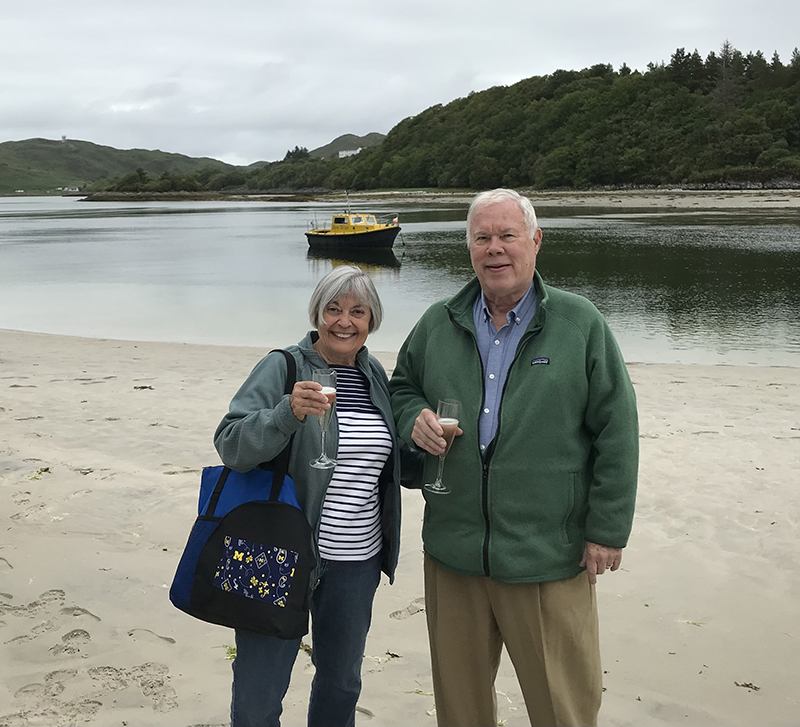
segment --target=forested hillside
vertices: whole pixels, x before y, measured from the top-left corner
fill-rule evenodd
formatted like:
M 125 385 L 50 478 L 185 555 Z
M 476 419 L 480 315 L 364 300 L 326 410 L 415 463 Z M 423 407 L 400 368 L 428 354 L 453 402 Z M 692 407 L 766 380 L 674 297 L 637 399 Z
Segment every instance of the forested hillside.
M 356 163 L 339 186 L 417 186 L 485 188 L 500 185 L 544 188 L 740 181 L 766 181 L 789 177 L 800 180 L 800 60 L 796 54 L 787 68 L 776 57 L 770 63 L 760 54 L 744 56 L 725 45 L 721 55 L 711 54 L 705 59 L 678 49 L 667 66 L 652 66 L 643 74 L 599 64 L 583 71 L 558 71 L 548 76 L 527 79 L 507 88 L 498 87 L 428 110 L 395 126 L 379 149 Z
M 787 65 L 776 54 L 768 61 L 761 52 L 743 54 L 725 42 L 719 53 L 701 54 L 678 49 L 667 64 L 650 64 L 645 72 L 599 64 L 580 71 L 558 70 L 549 75 L 529 78 L 507 87 L 496 87 L 428 109 L 395 125 L 382 143 L 346 159 L 313 159 L 306 153 L 288 153 L 286 160 L 213 178 L 210 183 L 197 177 L 195 188 L 252 192 L 309 189 L 452 188 L 488 188 L 500 185 L 541 189 L 664 184 L 731 185 L 756 183 L 790 185 L 800 184 L 800 55 L 796 49 Z M 118 191 L 148 191 L 157 180 L 129 178 L 108 188 Z
M 582 188 L 601 185 L 702 184 L 707 183 L 800 181 L 800 57 L 796 51 L 787 66 L 776 55 L 768 62 L 761 53 L 743 55 L 726 44 L 719 55 L 712 52 L 704 59 L 696 52 L 675 51 L 668 65 L 652 65 L 643 73 L 601 64 L 581 71 L 557 71 L 547 76 L 533 77 L 508 87 L 497 87 L 432 108 L 398 123 L 380 145 L 335 165 L 299 164 L 294 168 L 267 166 L 249 182 L 253 187 L 320 186 L 357 189 L 394 187 L 487 188 L 499 185 L 546 188 Z

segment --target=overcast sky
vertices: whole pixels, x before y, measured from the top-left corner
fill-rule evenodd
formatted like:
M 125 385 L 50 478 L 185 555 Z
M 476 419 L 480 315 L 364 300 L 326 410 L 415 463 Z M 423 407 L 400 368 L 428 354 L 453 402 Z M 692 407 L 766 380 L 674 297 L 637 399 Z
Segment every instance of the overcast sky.
M 563 0 L 547 3 L 522 0 L 221 0 L 39 0 L 35 2 L 6 2 L 0 16 L 0 141 L 68 137 L 121 148 L 145 148 L 220 159 L 235 164 L 277 160 L 296 145 L 314 149 L 345 133 L 388 132 L 396 123 L 437 103 L 445 104 L 468 93 L 565 68 L 578 70 L 602 62 L 644 70 L 648 62 L 667 62 L 676 48 L 697 49 L 703 57 L 727 40 L 743 53 L 760 50 L 770 59 L 775 50 L 787 64 L 800 39 L 800 2 L 793 0 Z

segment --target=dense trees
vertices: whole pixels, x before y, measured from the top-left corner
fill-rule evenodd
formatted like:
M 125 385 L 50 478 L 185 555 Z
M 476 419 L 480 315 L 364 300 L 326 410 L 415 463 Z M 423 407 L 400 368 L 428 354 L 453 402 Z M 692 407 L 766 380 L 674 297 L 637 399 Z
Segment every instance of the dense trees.
M 305 147 L 294 146 L 296 147 L 292 150 L 288 150 L 284 158 L 284 161 L 293 161 L 307 159 L 311 156 L 310 155 L 309 150 Z
M 775 53 L 769 61 L 761 52 L 743 54 L 727 43 L 704 59 L 696 50 L 677 49 L 668 63 L 650 64 L 645 72 L 599 64 L 580 71 L 558 70 L 547 76 L 533 77 L 507 87 L 497 87 L 427 109 L 398 123 L 380 144 L 346 159 L 312 159 L 305 148 L 296 147 L 280 161 L 252 171 L 188 178 L 204 189 L 278 190 L 318 188 L 349 189 L 426 187 L 483 189 L 500 185 L 539 188 L 581 188 L 610 185 L 700 184 L 800 182 L 800 56 L 796 49 L 787 65 Z M 142 183 L 133 174 L 115 184 L 116 189 Z M 166 184 L 174 180 L 167 177 L 148 184 Z

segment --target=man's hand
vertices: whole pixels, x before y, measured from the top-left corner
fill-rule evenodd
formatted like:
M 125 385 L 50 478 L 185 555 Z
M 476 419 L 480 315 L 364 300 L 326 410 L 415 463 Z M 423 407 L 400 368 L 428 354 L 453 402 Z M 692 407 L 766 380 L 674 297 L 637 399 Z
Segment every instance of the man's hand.
M 412 439 L 417 446 L 431 454 L 437 456 L 445 452 L 447 444 L 443 437 L 443 428 L 439 425 L 436 413 L 429 409 L 423 409 L 415 421 L 414 427 L 412 431 Z M 463 434 L 463 430 L 459 427 L 456 432 L 456 436 Z
M 597 576 L 602 574 L 608 569 L 615 571 L 620 567 L 622 556 L 622 549 L 598 544 L 586 541 L 582 558 L 579 565 L 586 568 L 590 583 L 595 585 Z

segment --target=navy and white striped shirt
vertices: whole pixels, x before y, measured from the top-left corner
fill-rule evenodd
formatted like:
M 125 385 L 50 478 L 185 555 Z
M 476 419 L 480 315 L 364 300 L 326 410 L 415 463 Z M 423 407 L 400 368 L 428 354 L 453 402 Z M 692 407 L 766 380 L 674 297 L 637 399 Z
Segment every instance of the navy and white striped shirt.
M 319 552 L 323 559 L 345 561 L 360 561 L 369 559 L 381 551 L 382 541 L 378 479 L 392 450 L 392 442 L 390 432 L 380 412 L 370 399 L 368 379 L 359 368 L 347 366 L 331 366 L 337 373 L 336 418 L 338 422 L 338 443 L 337 460 L 323 505 L 320 522 L 319 539 Z

